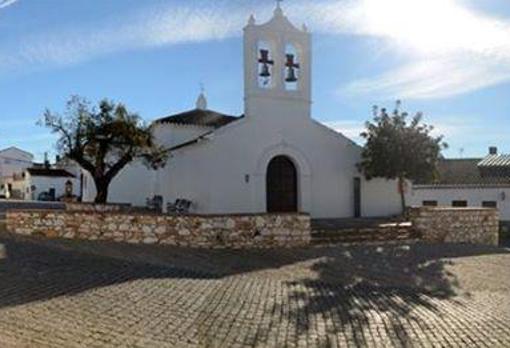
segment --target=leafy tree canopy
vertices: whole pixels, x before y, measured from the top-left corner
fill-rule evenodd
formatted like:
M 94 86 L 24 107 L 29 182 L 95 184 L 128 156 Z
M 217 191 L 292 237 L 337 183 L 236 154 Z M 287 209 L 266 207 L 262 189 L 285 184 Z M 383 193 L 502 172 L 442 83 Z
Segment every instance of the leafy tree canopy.
M 366 129 L 361 135 L 366 141 L 362 154 L 362 159 L 358 166 L 367 179 L 378 177 L 398 180 L 403 210 L 405 210 L 405 181 L 423 181 L 434 179 L 437 175 L 437 164 L 441 156 L 441 151 L 448 146 L 443 140 L 443 136 L 435 136 L 431 134 L 433 127 L 422 122 L 423 114 L 419 112 L 409 119 L 408 113 L 400 110 L 401 102 L 397 101 L 394 111 L 389 113 L 383 108 L 374 107 L 374 117 L 372 121 L 366 123 Z
M 94 180 L 97 190 L 96 203 L 106 203 L 108 194 L 108 188 L 112 180 L 126 165 L 135 160 L 142 160 L 147 167 L 157 169 L 164 166 L 168 157 L 167 151 L 155 143 L 152 135 L 151 128 L 143 123 L 137 114 L 129 112 L 123 104 L 106 100 L 102 100 L 97 107 L 93 107 L 89 102 L 79 96 L 72 96 L 66 105 L 63 115 L 46 110 L 41 123 L 59 136 L 57 143 L 57 150 L 61 156 L 73 160 L 90 173 Z

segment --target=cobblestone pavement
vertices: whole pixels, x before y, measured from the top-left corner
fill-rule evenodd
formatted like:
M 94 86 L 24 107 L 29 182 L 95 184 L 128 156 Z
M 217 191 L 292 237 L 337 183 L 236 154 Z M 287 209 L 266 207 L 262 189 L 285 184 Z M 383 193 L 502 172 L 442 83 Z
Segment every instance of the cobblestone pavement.
M 510 251 L 506 249 L 460 245 L 402 245 L 340 246 L 292 250 L 256 251 L 203 251 L 87 242 L 47 241 L 0 235 L 0 347 L 314 347 L 469 347 L 510 347 Z

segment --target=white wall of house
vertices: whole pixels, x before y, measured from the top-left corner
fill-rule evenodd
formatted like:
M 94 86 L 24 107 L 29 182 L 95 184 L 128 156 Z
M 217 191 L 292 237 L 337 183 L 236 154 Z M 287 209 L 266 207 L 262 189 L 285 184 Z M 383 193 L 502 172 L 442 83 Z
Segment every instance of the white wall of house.
M 15 147 L 11 147 L 0 151 L 0 177 L 9 177 L 16 173 L 22 172 L 25 169 L 29 167 L 33 164 L 33 155 L 27 152 L 22 150 Z
M 160 175 L 161 181 L 167 184 L 162 187 L 163 196 L 172 201 L 177 198 L 187 198 L 196 203 L 194 208 L 199 212 L 209 213 L 266 212 L 266 175 L 268 162 L 277 155 L 287 155 L 296 165 L 298 173 L 299 210 L 310 213 L 317 218 L 350 217 L 354 216 L 354 178 L 360 176 L 355 166 L 360 158 L 360 148 L 345 137 L 316 123 L 310 119 L 301 119 L 289 124 L 278 122 L 278 113 L 265 118 L 274 117 L 267 125 L 260 124 L 257 117 L 247 118 L 222 128 L 210 139 L 176 152 L 169 162 L 169 167 Z M 362 180 L 362 216 L 382 216 L 398 214 L 400 209 L 398 194 L 395 183 L 382 180 L 366 181 Z M 252 131 L 258 128 L 264 129 L 257 132 Z
M 96 191 L 92 176 L 86 171 L 84 170 L 82 171 L 83 175 L 83 192 L 82 201 L 85 202 L 93 202 L 95 198 L 96 194 Z
M 362 183 L 362 216 L 378 217 L 382 217 L 394 215 L 399 215 L 401 212 L 401 202 L 397 182 L 393 180 L 388 180 L 379 178 L 375 178 L 369 181 L 363 180 Z
M 77 178 L 67 177 L 58 177 L 36 176 L 32 176 L 28 174 L 27 184 L 36 188 L 31 195 L 31 199 L 36 200 L 39 194 L 43 192 L 49 192 L 50 189 L 55 189 L 55 196 L 57 199 L 65 194 L 66 181 L 71 181 L 73 185 L 73 195 L 79 196 L 80 192 L 79 181 Z
M 27 152 L 22 150 L 15 147 L 10 147 L 0 151 L 0 194 L 7 196 L 9 195 L 7 188 L 8 183 L 12 183 L 12 178 L 15 173 L 21 173 L 27 168 L 31 167 L 33 163 L 33 155 Z
M 153 134 L 155 138 L 159 140 L 160 145 L 170 148 L 175 146 L 181 144 L 185 143 L 198 137 L 215 129 L 211 127 L 205 127 L 193 125 L 167 124 L 155 124 L 153 128 Z
M 309 212 L 315 217 L 352 217 L 354 213 L 354 177 L 360 177 L 355 165 L 360 159 L 360 147 L 341 135 L 309 119 L 293 122 L 290 126 L 285 122 L 278 127 L 273 123 L 262 132 L 253 132 L 253 128 L 262 127 L 254 116 L 220 128 L 212 137 L 192 146 L 174 152 L 165 168 L 158 171 L 149 170 L 139 163 L 131 165 L 121 172 L 112 184 L 109 198 L 111 202 L 129 202 L 135 205 L 145 205 L 146 198 L 160 193 L 168 202 L 180 198 L 185 198 L 194 202 L 193 211 L 203 213 L 266 212 L 266 174 L 268 162 L 277 155 L 285 155 L 295 162 L 298 172 L 299 207 L 301 211 Z M 401 208 L 396 183 L 380 179 L 368 181 L 362 179 L 362 216 L 384 216 L 398 214 Z M 279 118 L 275 114 L 273 121 Z
M 12 177 L 5 177 L 3 180 L 4 189 L 3 194 L 5 194 L 6 198 L 13 199 L 25 199 L 26 186 L 25 179 L 16 178 Z
M 161 171 L 148 170 L 140 161 L 135 161 L 123 169 L 113 180 L 109 188 L 108 203 L 124 203 L 142 207 L 146 205 L 147 198 L 151 198 L 155 195 L 160 193 L 159 186 L 163 184 L 157 178 Z M 94 202 L 97 193 L 92 176 L 86 171 L 82 169 L 83 177 L 83 193 L 82 202 Z
M 77 196 L 79 195 L 79 182 L 78 178 L 66 177 L 32 176 L 29 172 L 25 172 L 25 177 L 22 179 L 8 179 L 5 183 L 10 183 L 12 187 L 12 191 L 16 191 L 19 192 L 20 196 L 12 197 L 13 198 L 28 200 L 36 200 L 41 192 L 48 192 L 51 188 L 55 189 L 55 197 L 58 198 L 65 194 L 65 185 L 68 180 L 72 182 L 73 186 L 73 194 Z
M 484 201 L 489 201 L 496 202 L 500 213 L 500 220 L 510 221 L 510 187 L 435 187 L 437 188 L 415 186 L 408 194 L 407 197 L 409 204 L 413 206 L 422 206 L 424 201 L 437 201 L 439 206 L 451 206 L 453 201 L 467 201 L 468 206 L 473 207 L 481 207 Z

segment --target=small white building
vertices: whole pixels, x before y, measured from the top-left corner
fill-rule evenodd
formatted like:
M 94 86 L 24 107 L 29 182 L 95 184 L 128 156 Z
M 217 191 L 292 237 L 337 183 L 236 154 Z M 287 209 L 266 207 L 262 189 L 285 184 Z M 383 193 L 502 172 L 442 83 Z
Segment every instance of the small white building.
M 6 181 L 7 180 L 12 177 L 15 173 L 19 173 L 32 166 L 34 157 L 31 153 L 27 152 L 16 147 L 9 147 L 0 151 L 0 195 L 7 198 L 9 190 Z
M 72 174 L 65 170 L 61 169 L 38 167 L 30 167 L 20 173 L 15 174 L 10 178 L 5 180 L 10 190 L 10 199 L 33 200 L 57 200 L 61 197 L 67 194 L 75 196 L 79 196 L 80 192 L 80 187 L 79 180 Z
M 491 148 L 488 156 L 484 158 L 458 159 L 446 159 L 439 162 L 439 174 L 438 179 L 430 182 L 415 183 L 407 194 L 408 203 L 413 206 L 443 206 L 466 207 L 494 207 L 500 210 L 500 219 L 504 221 L 510 221 L 510 155 L 497 155 L 497 148 Z
M 113 180 L 108 201 L 144 206 L 147 198 L 158 195 L 169 203 L 181 198 L 192 201 L 192 212 L 209 214 L 215 213 L 307 212 L 316 218 L 387 216 L 400 213 L 400 202 L 396 182 L 379 179 L 366 181 L 356 167 L 361 155 L 361 147 L 346 137 L 312 118 L 312 83 L 311 54 L 312 36 L 304 24 L 300 29 L 293 25 L 278 5 L 270 22 L 258 25 L 252 15 L 244 29 L 244 88 L 245 96 L 244 113 L 240 116 L 227 115 L 208 109 L 206 97 L 201 93 L 194 109 L 159 119 L 153 123 L 154 135 L 158 142 L 170 148 L 171 156 L 166 167 L 157 171 L 151 171 L 136 163 L 126 168 Z M 84 200 L 92 200 L 95 195 L 92 180 L 84 178 Z

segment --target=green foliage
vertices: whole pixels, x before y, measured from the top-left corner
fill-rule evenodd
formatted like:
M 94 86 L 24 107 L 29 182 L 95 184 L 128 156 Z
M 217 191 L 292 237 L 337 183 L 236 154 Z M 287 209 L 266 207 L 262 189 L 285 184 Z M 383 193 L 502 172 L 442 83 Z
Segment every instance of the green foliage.
M 501 241 L 506 241 L 510 240 L 510 223 L 506 222 L 500 222 L 500 224 L 499 237 Z
M 366 130 L 361 135 L 366 141 L 362 154 L 362 159 L 358 166 L 367 179 L 378 177 L 398 180 L 402 201 L 403 208 L 405 209 L 404 184 L 406 180 L 417 181 L 434 179 L 437 175 L 437 163 L 441 156 L 441 151 L 448 146 L 443 141 L 443 136 L 434 137 L 431 133 L 434 127 L 422 122 L 423 114 L 418 113 L 408 121 L 408 113 L 400 111 L 400 104 L 398 100 L 394 110 L 390 115 L 385 108 L 380 110 L 374 106 L 374 117 L 372 121 L 366 123 Z
M 146 166 L 155 169 L 162 167 L 166 164 L 168 154 L 166 150 L 155 144 L 150 127 L 144 124 L 138 115 L 128 111 L 124 105 L 106 100 L 101 101 L 96 109 L 89 102 L 74 95 L 67 103 L 65 111 L 63 115 L 53 113 L 47 109 L 41 123 L 58 135 L 57 148 L 61 156 L 73 160 L 90 173 L 94 179 L 98 193 L 96 201 L 102 203 L 106 202 L 110 182 L 126 165 L 135 160 L 141 159 Z

